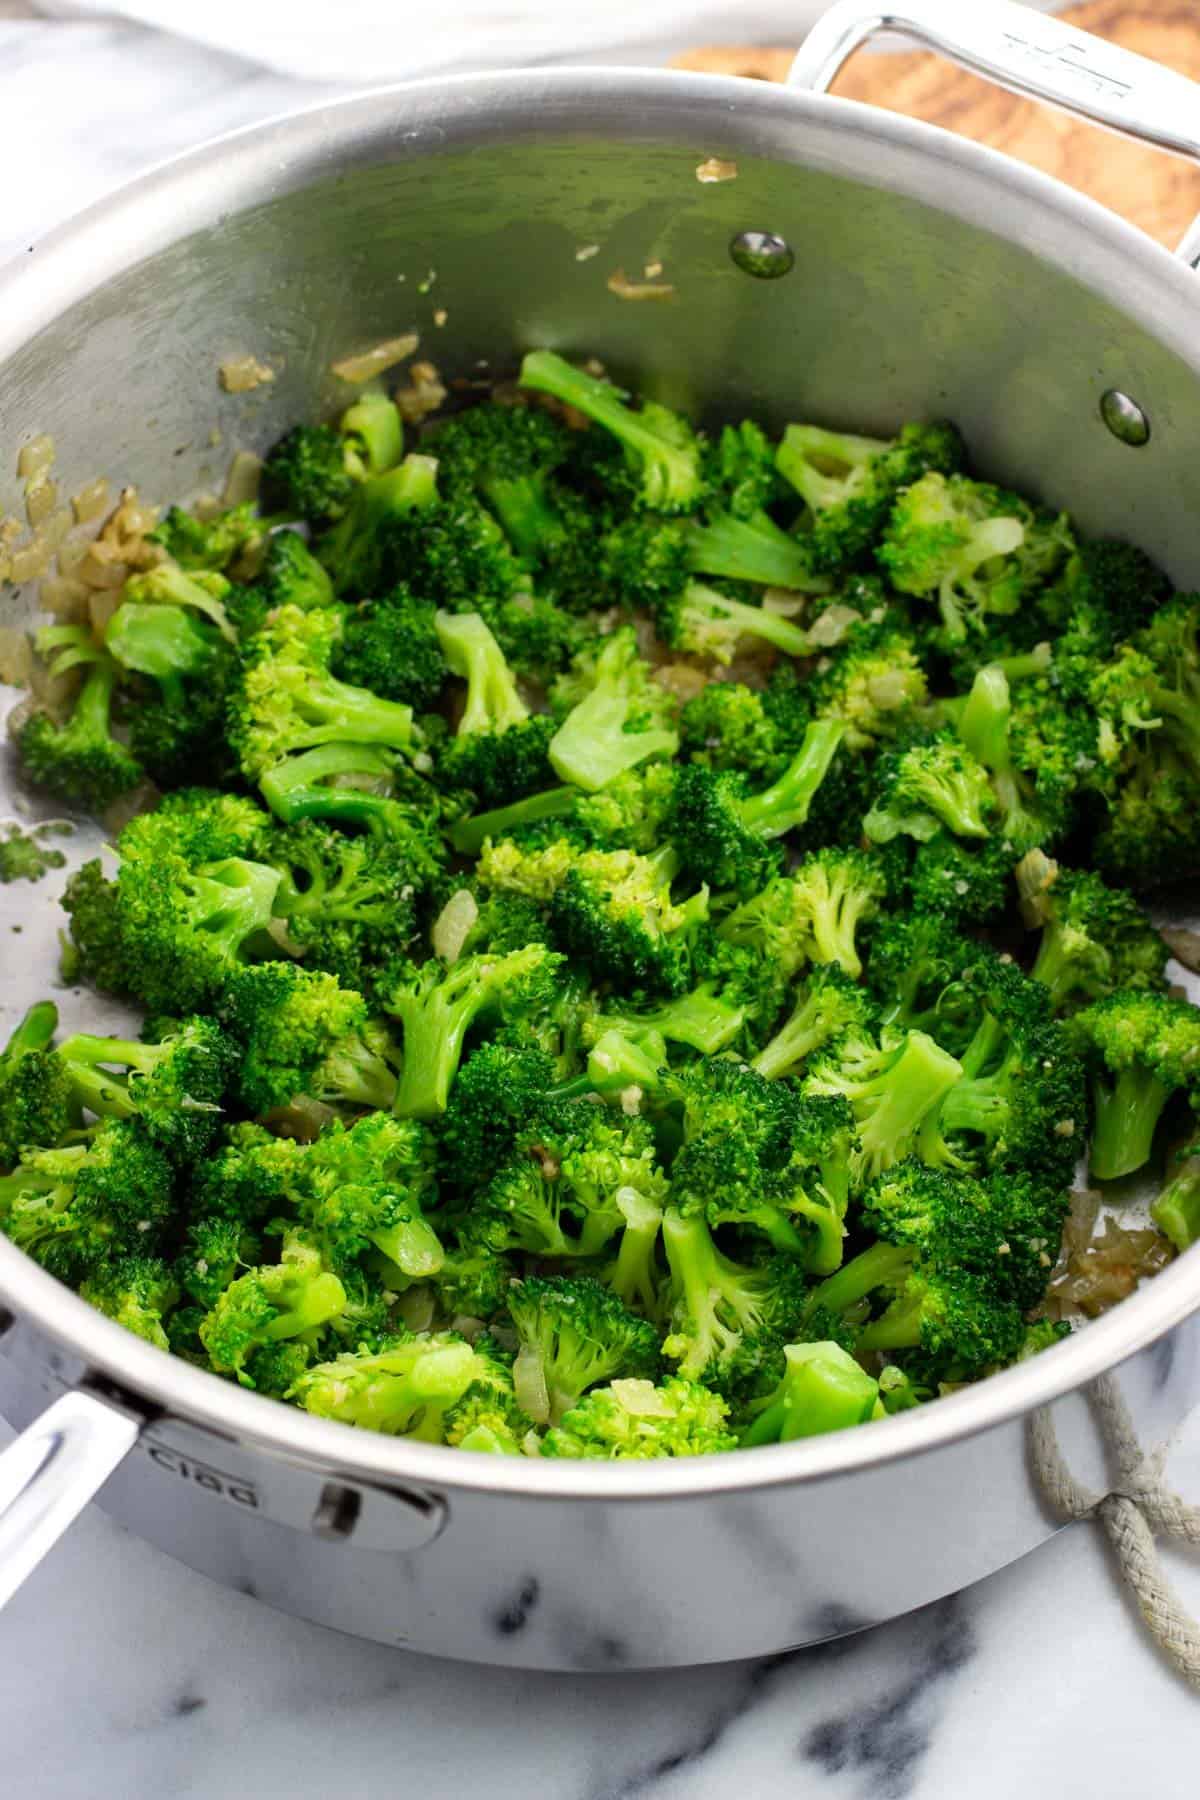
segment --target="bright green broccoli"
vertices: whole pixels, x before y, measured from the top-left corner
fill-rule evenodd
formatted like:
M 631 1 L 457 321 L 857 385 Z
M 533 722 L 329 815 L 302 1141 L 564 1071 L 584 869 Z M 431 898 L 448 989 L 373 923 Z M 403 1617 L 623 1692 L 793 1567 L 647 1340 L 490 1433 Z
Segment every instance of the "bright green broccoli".
M 738 1440 L 727 1427 L 727 1403 L 717 1394 L 697 1383 L 673 1376 L 658 1385 L 644 1379 L 624 1379 L 589 1391 L 541 1440 L 540 1454 L 547 1457 L 619 1460 L 704 1455 L 736 1449 Z
M 1072 1041 L 1086 1063 L 1091 1079 L 1094 1120 L 1090 1159 L 1091 1174 L 1098 1179 L 1113 1179 L 1136 1171 L 1150 1159 L 1157 1125 L 1172 1095 L 1182 1092 L 1194 1106 L 1200 1095 L 1200 1012 L 1188 1002 L 1165 993 L 1117 989 L 1075 1015 L 1068 1025 Z
M 858 565 L 868 556 L 884 527 L 896 495 L 933 471 L 939 477 L 959 468 L 963 454 L 962 443 L 952 425 L 936 424 L 907 424 L 895 440 L 882 440 L 831 431 L 808 425 L 788 425 L 775 455 L 779 472 L 803 498 L 811 514 L 811 563 L 816 570 L 836 574 Z

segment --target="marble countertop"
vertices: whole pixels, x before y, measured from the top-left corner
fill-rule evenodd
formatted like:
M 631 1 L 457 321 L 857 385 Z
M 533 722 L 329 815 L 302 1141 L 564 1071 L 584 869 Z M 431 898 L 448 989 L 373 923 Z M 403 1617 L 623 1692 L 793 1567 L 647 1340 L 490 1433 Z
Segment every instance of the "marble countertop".
M 291 1621 L 164 1558 L 91 1508 L 0 1619 L 0 1728 L 5 1792 L 46 1799 L 217 1800 L 238 1791 L 266 1800 L 335 1791 L 351 1800 L 393 1791 L 446 1800 L 485 1791 L 494 1800 L 540 1791 L 552 1800 L 714 1800 L 814 1796 L 822 1800 L 933 1800 L 968 1790 L 973 1800 L 1009 1800 L 1014 1793 L 1097 1800 L 1121 1794 L 1179 1800 L 1194 1793 L 1197 1702 L 1146 1643 L 1095 1527 L 1074 1526 L 1022 1562 L 965 1593 L 854 1639 L 759 1662 L 653 1675 L 542 1676 L 437 1663 Z M 30 143 L 0 211 L 0 261 L 22 252 L 43 230 L 118 181 L 203 138 L 336 91 L 291 83 L 232 59 L 116 24 L 61 24 L 7 17 L 0 5 L 0 114 L 7 143 Z M 1173 1452 L 1170 1475 L 1183 1493 L 1200 1496 L 1200 1415 Z M 1200 1562 L 1165 1553 L 1183 1600 L 1200 1613 Z

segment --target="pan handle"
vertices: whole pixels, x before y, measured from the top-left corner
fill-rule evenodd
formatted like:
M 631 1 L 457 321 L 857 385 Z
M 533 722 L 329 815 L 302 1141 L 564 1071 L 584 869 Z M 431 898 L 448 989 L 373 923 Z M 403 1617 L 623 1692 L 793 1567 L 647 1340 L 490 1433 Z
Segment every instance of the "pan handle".
M 144 1422 L 83 1388 L 62 1395 L 0 1455 L 0 1608 L 6 1604 L 135 1445 Z
M 787 84 L 818 93 L 826 91 L 847 58 L 871 37 L 884 31 L 916 40 L 968 70 L 1022 96 L 1039 100 L 1119 133 L 1194 160 L 1200 160 L 1200 86 L 1173 70 L 1012 0 L 906 0 L 895 6 L 872 4 L 870 0 L 838 0 L 811 28 L 794 61 Z M 1200 221 L 1196 219 L 1175 252 L 1193 267 L 1200 259 Z

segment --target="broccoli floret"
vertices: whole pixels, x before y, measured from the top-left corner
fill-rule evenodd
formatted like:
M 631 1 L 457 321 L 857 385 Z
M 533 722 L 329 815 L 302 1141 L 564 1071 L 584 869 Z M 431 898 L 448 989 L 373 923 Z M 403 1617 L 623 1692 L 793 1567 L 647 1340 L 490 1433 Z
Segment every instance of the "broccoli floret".
M 57 1009 L 50 1001 L 33 1004 L 15 1028 L 0 1056 L 0 1169 L 10 1168 L 26 1148 L 55 1146 L 66 1134 L 71 1123 L 72 1096 L 61 1059 L 53 1052 L 52 1042 L 58 1023 Z
M 961 992 L 982 1007 L 974 1033 L 960 1053 L 962 1079 L 948 1092 L 937 1123 L 956 1156 L 961 1140 L 969 1165 L 978 1139 L 988 1166 L 1041 1169 L 1063 1189 L 1072 1177 L 1088 1110 L 1083 1068 L 1061 1027 L 1050 1020 L 1044 990 L 993 953 L 982 953 L 961 972 Z
M 702 446 L 683 417 L 656 403 L 645 402 L 637 413 L 624 404 L 620 391 L 606 382 L 572 366 L 551 351 L 533 351 L 523 359 L 519 379 L 521 386 L 550 393 L 612 434 L 622 448 L 631 473 L 631 485 L 638 504 L 665 512 L 691 511 L 704 495 Z
M 570 672 L 555 685 L 550 698 L 558 709 L 570 708 L 549 744 L 549 761 L 561 780 L 591 793 L 604 788 L 619 775 L 654 756 L 673 757 L 680 743 L 675 724 L 677 704 L 666 690 L 654 683 L 649 665 L 638 655 L 634 631 L 625 628 L 594 644 L 577 657 Z
M 672 838 L 686 867 L 720 887 L 750 894 L 774 871 L 779 861 L 772 842 L 805 822 L 812 800 L 834 759 L 843 735 L 842 725 L 823 720 L 810 726 L 796 755 L 770 788 L 748 795 L 741 777 L 691 764 L 680 768 L 675 785 L 671 822 Z
M 744 773 L 750 780 L 769 781 L 781 773 L 795 744 L 788 741 L 762 693 L 737 682 L 712 681 L 683 705 L 680 717 L 681 748 L 690 759 L 707 767 Z
M 776 1257 L 751 1266 L 737 1263 L 717 1249 L 705 1219 L 698 1214 L 685 1218 L 675 1208 L 668 1208 L 663 1221 L 663 1240 L 670 1271 L 667 1293 L 668 1333 L 662 1345 L 663 1355 L 678 1363 L 678 1373 L 689 1380 L 700 1380 L 725 1392 L 756 1376 L 786 1342 L 800 1319 L 805 1292 L 802 1261 L 791 1257 Z
M 68 719 L 60 724 L 46 711 L 36 708 L 22 724 L 16 739 L 21 760 L 30 779 L 70 805 L 98 814 L 141 781 L 144 772 L 132 752 L 112 735 L 112 712 L 117 664 L 94 644 L 83 627 L 67 626 L 39 634 L 39 647 L 53 652 L 49 670 L 55 677 L 78 665 L 87 670 Z
M 80 1297 L 134 1334 L 166 1351 L 170 1345 L 164 1321 L 178 1300 L 179 1291 L 170 1266 L 160 1258 L 131 1255 L 105 1262 L 79 1286 Z
M 413 742 L 412 708 L 335 679 L 329 670 L 345 618 L 338 608 L 303 611 L 288 605 L 276 612 L 250 644 L 238 687 L 230 705 L 229 733 L 246 776 L 255 781 L 292 753 L 330 744 L 379 745 L 401 750 Z
M 975 947 L 963 937 L 955 922 L 939 911 L 916 911 L 882 919 L 872 938 L 866 978 L 884 1025 L 903 1029 L 916 1028 L 935 1035 L 944 1043 L 958 1021 L 965 1021 L 957 1036 L 949 1039 L 956 1047 L 969 1039 L 975 1025 L 975 1008 L 960 994 L 960 976 Z
M 268 842 L 272 862 L 284 871 L 274 904 L 275 916 L 286 923 L 288 949 L 307 963 L 337 977 L 339 982 L 373 996 L 378 985 L 385 989 L 416 934 L 420 902 L 442 873 L 441 848 L 435 833 L 415 822 L 408 834 L 351 837 L 313 820 L 280 831 Z
M 289 825 L 305 820 L 329 820 L 340 826 L 359 828 L 377 839 L 393 840 L 405 849 L 419 868 L 438 861 L 434 830 L 437 820 L 437 799 L 433 789 L 416 775 L 406 776 L 388 752 L 370 745 L 351 743 L 328 743 L 289 758 L 267 770 L 258 785 L 274 815 Z M 406 794 L 404 801 L 394 797 L 393 789 Z
M 586 840 L 589 846 L 604 850 L 631 850 L 643 855 L 653 852 L 664 835 L 674 787 L 675 772 L 671 763 L 651 762 L 643 768 L 624 771 L 596 793 L 578 794 L 571 815 L 573 832 Z
M 309 1412 L 362 1428 L 434 1443 L 445 1442 L 447 1413 L 461 1401 L 478 1374 L 483 1359 L 463 1340 L 448 1332 L 397 1337 L 375 1348 L 345 1352 L 333 1360 L 310 1367 L 297 1379 L 290 1396 Z
M 572 433 L 547 412 L 528 407 L 490 403 L 470 408 L 441 427 L 432 443 L 438 459 L 439 484 L 448 495 L 460 490 L 477 494 L 495 515 L 518 554 L 535 564 L 554 559 L 569 531 L 561 512 L 563 501 L 554 484 L 554 473 L 569 458 Z
M 1172 1163 L 1167 1182 L 1150 1209 L 1153 1222 L 1181 1254 L 1200 1238 L 1200 1164 L 1194 1143 L 1186 1147 Z
M 437 613 L 434 618 L 437 635 L 450 672 L 466 681 L 467 689 L 455 736 L 449 741 L 440 758 L 440 773 L 447 783 L 469 789 L 490 806 L 498 806 L 550 785 L 554 778 L 547 752 L 557 740 L 554 721 L 548 717 L 532 717 L 493 633 L 478 613 Z
M 867 615 L 859 623 L 852 623 L 835 651 L 820 662 L 802 694 L 813 717 L 843 723 L 847 750 L 859 751 L 894 738 L 910 725 L 927 698 L 927 677 L 912 636 L 901 628 L 889 613 L 878 618 Z
M 705 446 L 705 470 L 712 495 L 728 513 L 739 519 L 750 518 L 768 508 L 783 496 L 786 490 L 776 468 L 774 447 L 760 425 L 751 420 L 743 420 L 739 425 L 724 425 L 718 437 Z
M 727 1427 L 727 1405 L 721 1397 L 698 1383 L 670 1376 L 659 1385 L 643 1379 L 626 1379 L 591 1391 L 542 1437 L 540 1453 L 544 1456 L 610 1460 L 706 1455 L 736 1449 L 738 1440 Z
M 1057 580 L 1038 597 L 1038 609 L 1055 633 L 1053 656 L 1056 677 L 1077 697 L 1085 696 L 1098 665 L 1112 657 L 1120 644 L 1132 638 L 1170 596 L 1170 582 L 1142 551 L 1118 541 L 1103 540 L 1077 546 Z
M 806 632 L 783 614 L 767 610 L 764 606 L 740 601 L 709 586 L 691 581 L 682 589 L 659 602 L 654 609 L 655 627 L 665 643 L 681 652 L 703 658 L 724 666 L 733 662 L 744 639 L 760 640 L 793 657 L 810 656 L 813 647 Z
M 526 1400 L 527 1409 L 552 1425 L 558 1425 L 588 1389 L 619 1377 L 653 1379 L 659 1368 L 658 1333 L 652 1325 L 631 1313 L 612 1292 L 587 1277 L 540 1278 L 531 1276 L 511 1285 L 507 1306 L 520 1343 L 516 1367 L 518 1393 L 536 1395 L 536 1404 Z
M 1090 1160 L 1091 1174 L 1098 1179 L 1111 1179 L 1132 1173 L 1149 1161 L 1157 1124 L 1174 1093 L 1183 1092 L 1194 1106 L 1200 1097 L 1200 1011 L 1186 1001 L 1164 993 L 1117 989 L 1075 1015 L 1068 1025 L 1071 1040 L 1086 1063 L 1091 1077 L 1094 1123 Z
M 532 1422 L 517 1401 L 513 1384 L 512 1357 L 500 1349 L 493 1339 L 483 1336 L 473 1346 L 478 1372 L 460 1400 L 453 1405 L 446 1417 L 446 1442 L 452 1446 L 494 1454 L 522 1455 L 524 1443 L 532 1429 Z
M 71 890 L 69 908 L 85 965 L 107 986 L 133 994 L 153 1012 L 177 1016 L 199 1011 L 224 984 L 268 927 L 281 873 L 245 853 L 256 849 L 265 816 L 250 801 L 188 789 L 167 798 L 157 811 L 133 819 L 118 839 L 120 863 L 115 884 L 103 884 L 99 870 Z
M 335 1123 L 300 1154 L 294 1206 L 339 1271 L 374 1249 L 407 1281 L 422 1280 L 440 1271 L 444 1257 L 443 1247 L 421 1208 L 432 1199 L 434 1144 L 425 1126 L 378 1111 L 358 1119 L 346 1129 Z
M 255 578 L 255 584 L 261 593 L 269 611 L 282 606 L 295 606 L 304 611 L 334 605 L 334 590 L 328 573 L 298 531 L 286 529 L 274 532 L 268 539 L 261 567 Z
M 1025 1325 L 1020 1306 L 1002 1296 L 989 1277 L 961 1264 L 956 1240 L 960 1235 L 953 1221 L 929 1238 L 895 1244 L 882 1240 L 865 1249 L 811 1292 L 810 1307 L 818 1316 L 832 1314 L 856 1320 L 853 1333 L 856 1352 L 881 1351 L 888 1354 L 919 1348 L 935 1358 L 949 1358 L 967 1377 L 1014 1360 L 1024 1340 Z M 883 1309 L 864 1317 L 867 1304 Z M 974 1217 L 965 1229 L 974 1230 Z
M 750 1014 L 750 1004 L 736 996 L 736 991 L 725 997 L 720 980 L 714 979 L 701 983 L 688 993 L 657 1005 L 620 1009 L 610 1003 L 588 1023 L 585 1034 L 591 1046 L 613 1030 L 633 1042 L 644 1041 L 647 1035 L 691 1047 L 705 1056 L 713 1056 L 730 1046 L 738 1037 Z
M 880 761 L 880 794 L 864 821 L 865 834 L 875 843 L 887 844 L 903 833 L 920 840 L 932 838 L 940 823 L 957 837 L 986 838 L 991 832 L 996 804 L 986 769 L 953 733 L 943 730 L 887 753 Z
M 1100 869 L 1139 888 L 1152 888 L 1162 883 L 1200 870 L 1200 813 L 1195 804 L 1196 778 L 1193 768 L 1155 731 L 1123 760 L 1094 839 L 1094 853 Z
M 346 465 L 344 438 L 334 427 L 301 425 L 290 430 L 274 447 L 265 459 L 260 482 L 260 497 L 267 512 L 303 519 L 313 524 L 322 524 L 341 517 L 348 507 L 357 482 Z
M 811 562 L 816 570 L 837 574 L 863 562 L 883 530 L 896 494 L 932 471 L 947 474 L 961 466 L 963 447 L 953 426 L 935 423 L 906 425 L 895 440 L 882 440 L 829 431 L 810 425 L 789 425 L 775 454 L 778 471 L 804 499 L 812 515 Z
M 234 1059 L 234 1048 L 214 1021 L 198 1017 L 164 1024 L 156 1041 L 144 1042 L 79 1034 L 67 1038 L 57 1051 L 74 1104 L 101 1118 L 138 1118 L 147 1137 L 178 1162 L 189 1163 L 205 1152 L 217 1129 Z
M 50 869 L 64 867 L 66 856 L 47 842 L 46 837 L 63 829 L 52 825 L 25 831 L 16 821 L 0 825 L 0 885 L 8 885 L 18 880 L 39 881 Z
M 753 1060 L 754 1070 L 771 1081 L 798 1073 L 808 1058 L 836 1038 L 851 1030 L 869 1030 L 874 1022 L 874 1005 L 866 991 L 836 966 L 815 967 L 800 988 L 792 1013 Z
M 850 1155 L 851 1184 L 856 1190 L 914 1151 L 920 1139 L 925 1120 L 936 1117 L 943 1100 L 962 1075 L 961 1065 L 923 1031 L 898 1032 L 885 1027 L 877 1037 L 853 1028 L 811 1061 L 803 1084 L 806 1092 L 844 1097 L 851 1104 L 860 1140 Z
M 670 1085 L 683 1107 L 683 1142 L 671 1168 L 672 1201 L 685 1219 L 700 1214 L 712 1228 L 727 1224 L 763 1236 L 776 1251 L 801 1258 L 806 1266 L 824 1275 L 841 1262 L 847 1194 L 846 1169 L 855 1134 L 850 1109 L 844 1100 L 802 1096 L 788 1083 L 772 1082 L 752 1068 L 718 1058 L 677 1072 Z
M 1011 492 L 961 476 L 929 472 L 899 495 L 888 521 L 878 555 L 895 587 L 905 593 L 938 601 L 946 643 L 962 642 L 971 631 L 987 632 L 991 616 L 1009 617 L 1057 571 L 1073 547 L 1068 519 L 1041 512 Z
M 146 535 L 148 540 L 162 547 L 168 556 L 183 569 L 221 571 L 261 537 L 264 529 L 254 502 L 244 502 L 202 519 L 178 506 L 171 506 L 159 524 Z
M 783 1350 L 786 1365 L 784 1376 L 772 1394 L 750 1405 L 751 1421 L 743 1430 L 739 1442 L 746 1447 L 783 1442 L 856 1426 L 880 1415 L 879 1383 L 837 1342 L 815 1341 L 788 1345 Z
M 244 1386 L 254 1385 L 246 1369 L 247 1358 L 260 1347 L 301 1337 L 313 1344 L 321 1329 L 344 1310 L 348 1296 L 340 1279 L 324 1265 L 320 1251 L 303 1233 L 287 1228 L 279 1264 L 259 1266 L 234 1279 L 199 1325 L 199 1336 L 217 1372 L 235 1374 Z
M 1058 839 L 1070 828 L 1079 789 L 1096 760 L 1097 738 L 1094 721 L 1078 707 L 1070 705 L 1052 683 L 1037 679 L 1021 682 L 1014 697 L 1003 669 L 992 664 L 978 671 L 970 693 L 958 714 L 958 731 L 971 753 L 989 770 L 1000 811 L 999 830 L 1020 851 Z
M 451 1319 L 468 1318 L 490 1320 L 503 1309 L 507 1290 L 517 1271 L 508 1259 L 485 1244 L 469 1240 L 463 1235 L 458 1245 L 445 1249 L 442 1265 L 432 1279 L 431 1284 L 443 1313 Z
M 296 1096 L 306 1096 L 330 1105 L 357 1108 L 389 1108 L 396 1093 L 395 1049 L 385 1029 L 369 1018 L 367 1004 L 359 992 L 342 988 L 332 975 L 283 962 L 264 962 L 231 972 L 218 1004 L 222 1021 L 243 1050 L 237 1074 L 237 1095 L 247 1111 L 257 1114 L 288 1105 Z
M 1049 989 L 1051 1009 L 1057 1013 L 1098 998 L 1116 988 L 1157 990 L 1164 987 L 1168 948 L 1132 894 L 1109 886 L 1093 873 L 1067 870 L 1050 863 L 1050 877 L 1038 893 L 1038 911 L 1044 927 L 1031 975 Z
M 158 685 L 163 699 L 177 706 L 185 696 L 185 683 L 201 676 L 219 651 L 221 640 L 211 625 L 183 607 L 174 604 L 124 601 L 115 611 L 105 630 L 105 648 L 124 669 L 152 678 Z
M 666 1179 L 656 1162 L 653 1135 L 647 1121 L 613 1114 L 586 1102 L 558 1101 L 545 1103 L 513 1137 L 511 1153 L 468 1216 L 467 1236 L 481 1239 L 496 1251 L 552 1256 L 596 1256 L 631 1225 L 617 1198 L 625 1189 L 660 1209 L 666 1192 Z
M 682 994 L 689 986 L 691 930 L 707 917 L 707 891 L 703 889 L 682 904 L 671 900 L 671 888 L 680 860 L 669 846 L 647 858 L 628 852 L 577 851 L 567 840 L 559 840 L 542 849 L 526 853 L 510 841 L 486 844 L 478 866 L 478 877 L 486 888 L 528 897 L 546 907 L 551 931 L 571 955 L 587 968 L 629 990 L 645 987 L 653 991 Z
M 863 965 L 856 941 L 860 926 L 875 918 L 888 891 L 882 859 L 863 852 L 833 848 L 814 852 L 799 863 L 792 877 L 794 917 L 806 920 L 811 946 L 806 961 L 836 965 L 856 980 Z
M 173 1274 L 182 1293 L 208 1313 L 239 1273 L 260 1260 L 262 1242 L 241 1217 L 205 1215 L 188 1222 L 183 1246 L 173 1265 Z
M 410 454 L 395 468 L 352 484 L 342 515 L 316 542 L 316 554 L 327 570 L 336 594 L 362 598 L 378 592 L 404 572 L 397 568 L 391 542 L 394 527 L 402 529 L 412 517 L 425 517 L 437 506 L 436 461 L 424 455 Z
M 144 1135 L 133 1121 L 105 1121 L 81 1143 L 26 1151 L 11 1174 L 0 1178 L 0 1227 L 14 1243 L 60 1279 L 75 1284 L 102 1269 L 116 1256 L 156 1254 L 173 1209 L 171 1163 Z
M 385 1009 L 400 1021 L 403 1033 L 403 1069 L 394 1104 L 398 1115 L 420 1119 L 444 1112 L 468 1031 L 481 1016 L 491 1013 L 510 1020 L 520 1018 L 551 995 L 562 960 L 540 943 L 496 957 L 482 953 L 463 956 L 449 968 L 433 958 L 409 980 L 401 984 L 385 1002 Z
M 995 835 L 983 841 L 961 839 L 940 828 L 925 842 L 915 844 L 901 887 L 915 913 L 955 924 L 986 923 L 1001 916 L 1011 900 L 1013 868 L 1017 860 L 1017 849 L 1006 839 Z
M 420 711 L 435 705 L 445 682 L 446 668 L 435 624 L 436 606 L 412 594 L 402 585 L 379 599 L 366 602 L 347 616 L 330 664 L 335 676 Z

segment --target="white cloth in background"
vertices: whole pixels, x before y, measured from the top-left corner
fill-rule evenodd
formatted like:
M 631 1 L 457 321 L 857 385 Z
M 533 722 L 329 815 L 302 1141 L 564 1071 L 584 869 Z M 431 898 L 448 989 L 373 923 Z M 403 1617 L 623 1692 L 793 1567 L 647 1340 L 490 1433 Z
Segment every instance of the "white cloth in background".
M 235 54 L 298 80 L 330 82 L 377 82 L 474 69 L 545 62 L 656 62 L 691 44 L 798 43 L 829 0 L 440 0 L 226 0 L 39 0 L 39 11 L 59 17 L 118 15 Z M 1055 0 L 1031 0 L 1040 11 L 1054 10 Z

